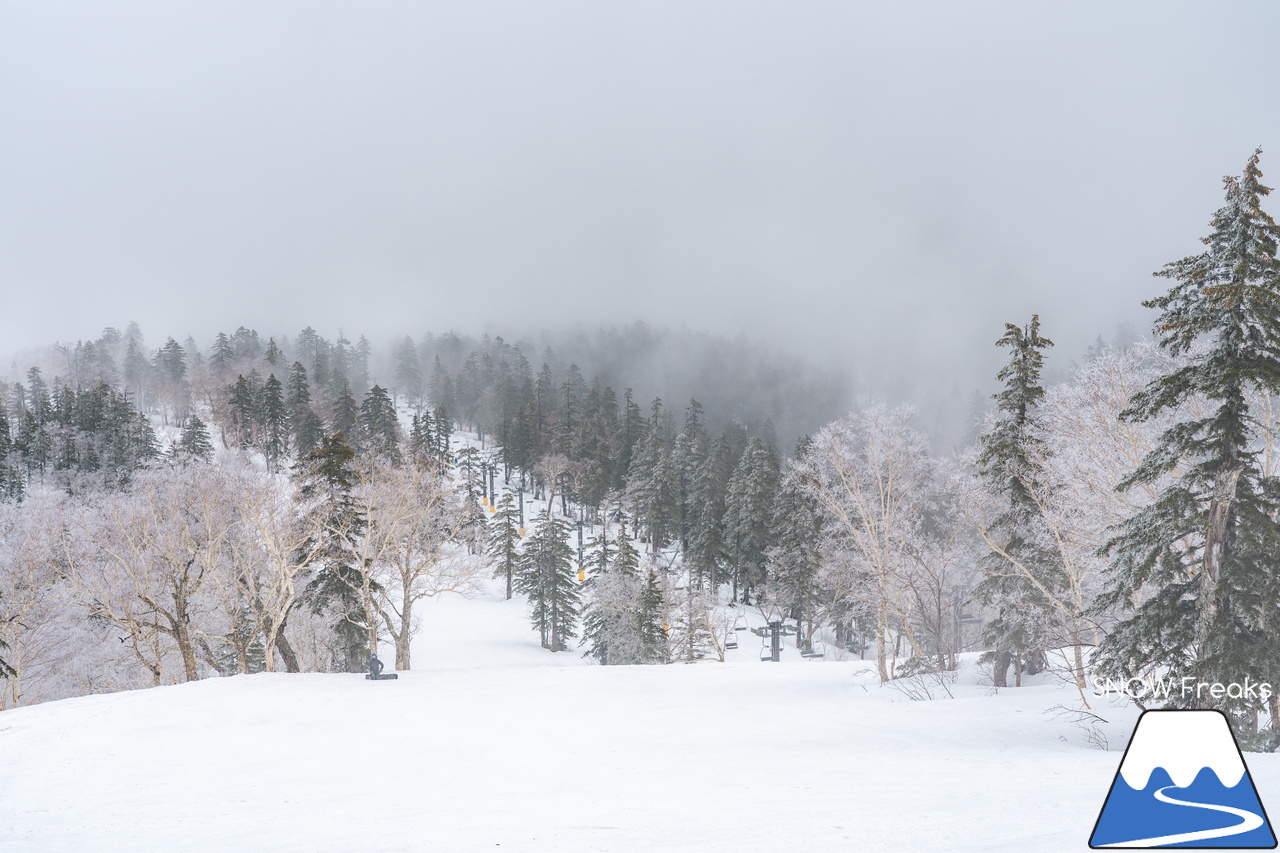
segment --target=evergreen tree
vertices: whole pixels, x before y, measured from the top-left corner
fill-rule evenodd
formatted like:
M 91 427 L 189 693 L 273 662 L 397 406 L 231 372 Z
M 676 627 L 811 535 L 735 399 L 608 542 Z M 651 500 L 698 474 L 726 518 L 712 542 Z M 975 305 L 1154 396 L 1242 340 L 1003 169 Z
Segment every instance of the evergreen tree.
M 12 678 L 17 676 L 17 672 L 0 656 L 0 679 Z M 0 638 L 0 651 L 8 649 L 9 645 Z
M 300 457 L 318 448 L 325 434 L 325 428 L 321 419 L 309 405 L 304 405 L 291 411 L 290 420 L 293 436 L 293 441 L 296 452 Z
M 592 550 L 588 565 L 589 576 L 586 586 L 590 593 L 590 601 L 583 616 L 583 638 L 588 650 L 583 654 L 593 658 L 603 665 L 637 664 L 646 662 L 645 636 L 642 632 L 644 587 L 638 578 L 639 553 L 631 544 L 624 522 L 618 537 L 613 544 L 609 541 L 607 525 L 591 544 Z
M 774 508 L 771 541 L 766 551 L 767 568 L 776 594 L 776 600 L 794 602 L 798 626 L 807 614 L 812 624 L 817 597 L 817 575 L 822 562 L 819 541 L 818 514 L 792 474 L 783 478 Z M 807 449 L 807 437 L 798 444 L 795 456 L 796 460 L 803 460 Z M 797 646 L 803 645 L 807 635 L 801 629 L 797 634 Z
M 201 419 L 193 414 L 188 419 L 176 448 L 180 455 L 199 459 L 208 462 L 212 460 L 214 449 L 211 442 L 207 427 Z
M 428 411 L 416 412 L 412 415 L 409 445 L 410 456 L 416 466 L 424 468 L 430 465 L 438 465 L 438 450 L 433 432 L 431 415 Z
M 654 572 L 650 571 L 641 591 L 637 616 L 640 641 L 640 663 L 664 664 L 669 662 L 669 652 L 667 644 L 667 626 L 665 616 L 665 604 L 661 588 Z
M 259 409 L 259 400 L 251 381 L 241 374 L 229 389 L 229 405 L 231 425 L 235 443 L 240 447 L 249 447 L 254 444 L 258 433 Z
M 432 411 L 435 428 L 435 434 L 437 445 L 437 456 L 442 465 L 452 464 L 452 454 L 450 448 L 450 441 L 452 433 L 453 419 L 444 405 L 437 405 Z
M 289 412 L 285 401 L 283 386 L 273 373 L 268 378 L 262 388 L 259 404 L 261 427 L 259 433 L 259 445 L 270 468 L 276 469 L 280 461 L 287 456 L 289 448 L 290 423 Z
M 993 647 L 993 684 L 998 687 L 1007 686 L 1007 669 L 1014 662 L 1019 679 L 1024 668 L 1033 674 L 1043 668 L 1046 644 L 1056 633 L 1051 626 L 1057 613 L 1043 591 L 1059 589 L 1066 580 L 1056 552 L 1046 546 L 1037 493 L 1041 493 L 1043 476 L 1033 458 L 1043 456 L 1042 428 L 1035 413 L 1045 394 L 1039 378 L 1043 363 L 1043 351 L 1054 344 L 1040 335 L 1037 314 L 1024 329 L 1010 323 L 996 345 L 1010 348 L 1009 361 L 996 376 L 1006 387 L 994 396 L 998 417 L 979 439 L 978 472 L 988 487 L 1007 506 L 992 525 L 992 533 L 1001 540 L 999 549 L 983 557 L 979 564 L 986 574 L 975 590 L 975 598 L 993 608 L 997 615 L 984 626 L 984 641 Z
M 345 672 L 364 671 L 370 654 L 368 625 L 374 614 L 367 613 L 361 591 L 364 581 L 363 570 L 354 548 L 364 534 L 368 522 L 352 495 L 355 482 L 354 451 L 341 432 L 323 438 L 320 447 L 300 458 L 293 469 L 297 487 L 296 497 L 301 506 L 304 522 L 314 532 L 304 551 L 312 554 L 313 576 L 303 594 L 315 614 L 331 612 L 335 619 L 331 626 L 340 652 L 336 665 Z
M 376 384 L 367 394 L 361 404 L 360 418 L 367 451 L 397 464 L 402 460 L 399 447 L 400 429 L 395 409 L 388 392 Z
M 722 577 L 719 571 L 727 559 L 724 534 L 725 499 L 729 474 L 724 470 L 722 439 L 714 450 L 706 455 L 698 469 L 691 484 L 691 504 L 696 507 L 689 522 L 687 548 L 685 552 L 685 562 L 691 573 L 691 580 L 695 580 L 699 586 L 709 582 L 713 599 L 717 594 Z
M 268 340 L 268 344 L 263 358 L 273 367 L 278 367 L 284 361 L 284 357 L 273 337 Z
M 215 376 L 221 378 L 231 369 L 235 360 L 234 350 L 226 333 L 219 332 L 215 340 L 209 360 L 209 364 Z
M 724 532 L 726 551 L 730 561 L 735 598 L 740 588 L 743 603 L 749 603 L 752 590 L 766 579 L 765 569 L 778 476 L 772 458 L 761 440 L 752 437 L 728 484 L 725 501 Z
M 423 402 L 424 390 L 424 383 L 416 346 L 411 338 L 406 337 L 397 349 L 396 374 L 397 391 L 405 397 L 408 404 L 419 408 Z
M 345 436 L 347 443 L 358 452 L 364 448 L 364 438 L 360 407 L 352 394 L 349 382 L 343 380 L 338 398 L 333 407 L 331 428 L 336 432 L 342 432 Z
M 633 578 L 638 578 L 641 555 L 627 531 L 625 518 L 621 522 L 620 534 L 615 542 L 616 553 L 611 564 L 611 570 Z
M 530 537 L 519 563 L 519 573 L 516 577 L 516 589 L 530 598 L 533 625 L 539 630 L 543 647 L 555 651 L 565 651 L 567 641 L 575 637 L 581 594 L 576 581 L 573 564 L 575 553 L 567 541 L 570 531 L 569 522 L 561 517 L 543 519 Z
M 519 511 L 510 492 L 505 492 L 499 500 L 496 510 L 488 525 L 486 554 L 494 560 L 495 569 L 494 578 L 506 577 L 506 600 L 512 598 L 513 582 L 520 556 L 519 549 L 520 536 Z
M 1280 393 L 1280 277 L 1275 259 L 1280 230 L 1260 204 L 1270 190 L 1261 184 L 1258 149 L 1240 177 L 1225 177 L 1226 201 L 1213 217 L 1204 252 L 1169 264 L 1155 274 L 1175 282 L 1166 294 L 1142 304 L 1160 311 L 1155 327 L 1161 347 L 1172 356 L 1188 356 L 1187 361 L 1134 395 L 1121 418 L 1138 423 L 1175 411 L 1187 400 L 1200 399 L 1215 407 L 1205 418 L 1184 418 L 1164 432 L 1154 449 L 1119 487 L 1125 489 L 1171 479 L 1154 502 L 1123 523 L 1104 551 L 1112 557 L 1107 590 L 1097 605 L 1119 608 L 1125 617 L 1105 639 L 1098 656 L 1100 674 L 1125 676 L 1162 668 L 1202 683 L 1277 682 L 1277 610 L 1280 600 L 1276 554 L 1280 554 L 1280 485 L 1259 467 L 1260 424 L 1247 399 L 1250 392 Z M 1225 710 L 1236 719 L 1236 732 L 1254 733 L 1261 704 L 1255 697 L 1218 697 L 1199 691 L 1185 699 L 1175 696 L 1174 703 Z M 1274 696 L 1269 704 L 1274 732 L 1280 713 Z M 1146 591 L 1137 605 L 1134 593 Z

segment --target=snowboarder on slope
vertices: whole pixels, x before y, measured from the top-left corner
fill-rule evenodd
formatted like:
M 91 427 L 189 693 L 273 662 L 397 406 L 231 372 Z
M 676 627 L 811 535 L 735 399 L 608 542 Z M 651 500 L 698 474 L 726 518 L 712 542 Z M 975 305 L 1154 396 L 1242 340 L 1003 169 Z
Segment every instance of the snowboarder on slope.
M 371 679 L 378 679 L 381 674 L 384 667 L 384 664 L 377 658 L 376 653 L 371 654 L 369 666 Z

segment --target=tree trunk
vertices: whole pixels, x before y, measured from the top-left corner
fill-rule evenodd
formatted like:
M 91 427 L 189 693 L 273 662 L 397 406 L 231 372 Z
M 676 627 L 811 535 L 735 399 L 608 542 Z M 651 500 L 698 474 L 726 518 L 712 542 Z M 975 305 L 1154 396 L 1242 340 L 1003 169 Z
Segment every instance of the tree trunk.
M 1007 674 L 1012 658 L 1011 652 L 1005 650 L 996 650 L 993 660 L 993 686 L 999 688 L 1008 686 L 1007 679 Z
M 889 629 L 887 609 L 882 602 L 877 609 L 877 637 L 876 644 L 878 673 L 882 683 L 887 683 L 891 678 L 888 666 L 888 651 L 886 643 L 886 636 Z
M 410 634 L 412 598 L 406 595 L 402 607 L 402 613 L 400 619 L 400 630 L 393 633 L 395 644 L 395 670 L 400 671 L 410 670 Z
M 198 672 L 194 646 L 189 630 L 180 617 L 174 631 L 174 636 L 182 658 L 184 670 L 184 677 L 187 682 L 198 680 Z
M 274 644 L 276 649 L 280 654 L 285 664 L 287 673 L 297 673 L 301 671 L 300 665 L 296 654 L 288 640 L 285 634 L 285 625 L 283 622 L 277 631 Z
M 1217 639 L 1215 634 L 1218 612 L 1217 584 L 1222 572 L 1231 510 L 1242 469 L 1237 464 L 1218 472 L 1215 478 L 1214 491 L 1209 507 L 1198 607 L 1199 611 L 1196 633 L 1197 654 L 1200 661 L 1211 655 Z M 1204 710 L 1216 707 L 1212 696 L 1202 696 L 1199 690 L 1193 708 Z M 1212 683 L 1222 681 L 1216 673 L 1206 672 L 1202 665 L 1198 667 L 1201 680 Z

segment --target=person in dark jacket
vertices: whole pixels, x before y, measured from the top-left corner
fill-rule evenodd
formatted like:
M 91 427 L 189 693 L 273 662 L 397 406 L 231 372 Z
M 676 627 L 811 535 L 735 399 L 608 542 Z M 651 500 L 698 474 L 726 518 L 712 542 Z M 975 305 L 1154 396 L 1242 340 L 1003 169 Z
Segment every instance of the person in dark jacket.
M 371 654 L 369 666 L 370 674 L 371 678 L 378 679 L 380 676 L 384 667 L 383 663 L 377 658 L 376 654 Z

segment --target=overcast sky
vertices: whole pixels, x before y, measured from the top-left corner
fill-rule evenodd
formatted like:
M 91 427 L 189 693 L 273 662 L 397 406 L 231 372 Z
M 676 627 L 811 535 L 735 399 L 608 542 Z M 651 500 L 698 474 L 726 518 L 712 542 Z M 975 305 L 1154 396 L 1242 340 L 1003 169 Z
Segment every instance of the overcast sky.
M 989 380 L 1003 323 L 1036 313 L 1067 358 L 1127 318 L 1146 328 L 1139 302 L 1168 287 L 1150 272 L 1198 249 L 1228 173 L 1237 173 L 1258 144 L 1270 184 L 1280 182 L 1280 4 L 712 2 L 166 2 L 0 3 L 0 351 L 96 336 L 104 326 L 139 320 L 153 345 L 192 333 L 205 347 L 215 332 L 242 324 L 272 330 L 393 334 L 645 321 L 780 340 L 868 375 L 895 361 Z

